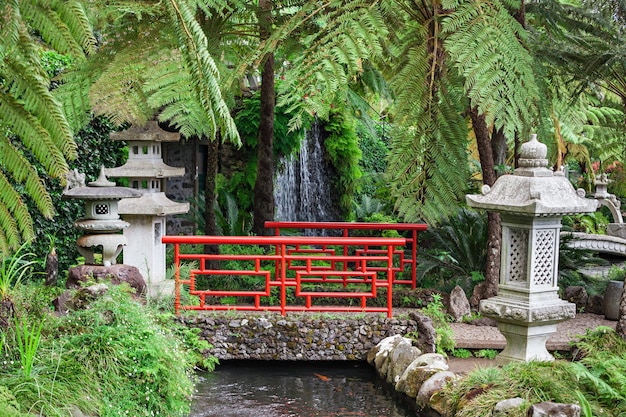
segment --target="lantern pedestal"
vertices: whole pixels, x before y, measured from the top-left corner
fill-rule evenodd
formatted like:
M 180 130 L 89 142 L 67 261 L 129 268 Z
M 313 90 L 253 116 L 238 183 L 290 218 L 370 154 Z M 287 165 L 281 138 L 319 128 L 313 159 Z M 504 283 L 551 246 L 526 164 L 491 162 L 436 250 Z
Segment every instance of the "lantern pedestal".
M 542 300 L 524 302 L 515 300 L 509 297 L 496 296 L 480 302 L 480 307 L 481 314 L 494 319 L 498 322 L 498 328 L 507 341 L 506 348 L 496 357 L 496 364 L 502 365 L 512 361 L 551 361 L 555 359 L 547 350 L 546 343 L 548 339 L 556 330 L 558 323 L 575 316 L 575 304 L 561 300 L 557 296 Z

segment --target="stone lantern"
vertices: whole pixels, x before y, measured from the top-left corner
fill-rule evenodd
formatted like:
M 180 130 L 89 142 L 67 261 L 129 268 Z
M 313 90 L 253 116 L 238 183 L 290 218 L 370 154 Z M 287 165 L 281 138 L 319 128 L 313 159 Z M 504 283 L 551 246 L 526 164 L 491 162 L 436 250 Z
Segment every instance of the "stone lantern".
M 83 218 L 77 220 L 73 225 L 85 233 L 77 239 L 78 252 L 84 256 L 86 265 L 95 265 L 94 248 L 100 247 L 102 251 L 102 259 L 101 264 L 106 267 L 116 264 L 116 259 L 127 242 L 126 237 L 118 232 L 128 227 L 129 223 L 121 220 L 118 214 L 118 202 L 124 198 L 136 198 L 140 196 L 139 192 L 128 188 L 115 186 L 115 183 L 108 181 L 102 168 L 98 179 L 88 184 L 65 190 L 62 198 L 84 200 L 85 206 L 85 213 Z
M 536 139 L 533 134 L 531 140 L 521 146 L 519 166 L 512 175 L 505 175 L 498 178 L 493 187 L 483 186 L 482 195 L 466 195 L 468 206 L 501 213 L 502 226 L 502 242 L 500 276 L 498 295 L 480 302 L 480 313 L 496 320 L 500 331 L 507 340 L 506 348 L 495 358 L 498 365 L 514 361 L 550 361 L 554 359 L 546 348 L 546 341 L 556 330 L 557 323 L 575 316 L 575 305 L 559 298 L 557 285 L 560 229 L 562 216 L 571 214 L 595 212 L 598 201 L 584 198 L 584 190 L 575 190 L 562 172 L 553 172 L 547 168 L 547 147 Z
M 145 126 L 132 126 L 127 131 L 110 133 L 111 140 L 126 140 L 129 149 L 128 160 L 123 166 L 105 169 L 107 176 L 115 178 L 127 177 L 130 187 L 140 193 L 140 198 L 121 200 L 119 204 L 119 214 L 130 223 L 130 227 L 124 229 L 124 234 L 127 238 L 128 244 L 124 251 L 124 263 L 138 268 L 146 280 L 150 294 L 156 295 L 173 290 L 173 281 L 166 281 L 165 246 L 161 241 L 161 237 L 166 234 L 166 216 L 188 212 L 190 203 L 180 203 L 170 200 L 164 193 L 165 188 L 164 179 L 184 176 L 185 168 L 177 168 L 166 165 L 162 159 L 161 142 L 174 142 L 180 140 L 180 134 L 168 132 L 161 129 L 156 121 L 148 121 Z

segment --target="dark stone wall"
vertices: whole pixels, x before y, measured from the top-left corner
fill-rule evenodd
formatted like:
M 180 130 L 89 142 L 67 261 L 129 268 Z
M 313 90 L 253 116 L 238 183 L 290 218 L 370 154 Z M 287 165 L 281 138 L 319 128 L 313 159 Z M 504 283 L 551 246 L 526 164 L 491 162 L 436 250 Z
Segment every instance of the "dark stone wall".
M 196 196 L 196 178 L 198 169 L 198 165 L 196 149 L 197 145 L 195 140 L 191 139 L 173 143 L 162 143 L 162 149 L 163 157 L 165 164 L 175 167 L 185 167 L 185 176 L 178 178 L 169 178 L 166 182 L 166 195 L 172 200 L 185 203 Z M 167 235 L 191 235 L 195 234 L 195 225 L 181 216 L 167 216 Z
M 211 312 L 179 318 L 188 326 L 201 329 L 201 337 L 213 345 L 209 353 L 222 360 L 241 359 L 266 360 L 302 360 L 306 361 L 329 360 L 350 360 L 361 361 L 366 360 L 367 353 L 383 339 L 389 336 L 411 334 L 415 336 L 419 334 L 418 345 L 434 346 L 434 331 L 424 333 L 422 329 L 430 327 L 430 319 L 418 314 L 408 314 L 392 318 L 376 314 L 290 314 L 284 317 L 277 314 L 248 314 L 236 312 L 216 313 Z

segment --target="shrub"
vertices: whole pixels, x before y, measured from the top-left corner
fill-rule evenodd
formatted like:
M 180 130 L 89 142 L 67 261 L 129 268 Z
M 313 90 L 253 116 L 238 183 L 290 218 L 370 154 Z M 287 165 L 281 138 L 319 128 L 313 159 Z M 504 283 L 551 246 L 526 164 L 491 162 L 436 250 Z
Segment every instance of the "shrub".
M 73 409 L 89 415 L 110 416 L 132 415 L 141 416 L 186 416 L 189 411 L 193 385 L 190 372 L 195 364 L 211 366 L 198 352 L 207 347 L 193 332 L 187 333 L 177 328 L 173 321 L 133 300 L 128 286 L 111 286 L 107 295 L 92 302 L 88 309 L 71 312 L 66 317 L 58 317 L 48 314 L 43 326 L 36 357 L 30 375 L 24 375 L 21 371 L 20 353 L 13 333 L 7 337 L 3 353 L 5 364 L 0 370 L 0 386 L 5 386 L 15 398 L 21 409 L 43 416 L 71 416 Z M 40 292 L 31 284 L 21 295 L 21 299 L 16 301 L 16 311 L 26 315 L 23 306 L 40 297 Z M 34 314 L 25 320 L 32 322 L 37 320 Z M 188 350 L 190 346 L 196 349 L 195 356 Z M 40 305 L 44 312 L 47 305 Z

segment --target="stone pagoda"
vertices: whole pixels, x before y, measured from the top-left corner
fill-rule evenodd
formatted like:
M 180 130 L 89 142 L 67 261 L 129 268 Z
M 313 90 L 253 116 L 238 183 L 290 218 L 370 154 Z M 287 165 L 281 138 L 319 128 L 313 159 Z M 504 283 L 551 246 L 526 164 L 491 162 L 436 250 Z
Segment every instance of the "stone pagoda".
M 173 281 L 166 281 L 165 245 L 161 243 L 161 237 L 166 234 L 166 216 L 189 212 L 189 203 L 174 202 L 164 194 L 166 178 L 181 177 L 185 174 L 184 168 L 174 168 L 163 163 L 161 142 L 179 142 L 180 134 L 162 130 L 156 121 L 148 121 L 145 126 L 132 126 L 126 131 L 110 133 L 111 140 L 127 141 L 129 153 L 127 162 L 123 166 L 105 169 L 106 175 L 112 178 L 128 178 L 128 187 L 140 191 L 141 197 L 134 199 L 124 199 L 119 202 L 118 212 L 131 226 L 123 230 L 128 242 L 123 254 L 125 264 L 136 266 L 141 272 L 148 284 L 149 292 L 152 296 L 173 291 Z
M 523 144 L 521 148 L 519 166 L 512 175 L 504 175 L 498 178 L 493 187 L 483 186 L 482 195 L 467 195 L 466 199 L 469 206 L 501 213 L 502 243 L 499 287 L 497 296 L 480 301 L 480 313 L 496 320 L 500 331 L 508 341 L 506 347 L 495 360 L 499 365 L 514 361 L 550 361 L 554 359 L 546 347 L 546 341 L 556 330 L 557 323 L 575 316 L 576 305 L 559 299 L 557 282 L 561 219 L 565 215 L 593 212 L 597 209 L 598 201 L 584 198 L 584 190 L 575 190 L 562 172 L 554 172 L 548 169 L 547 148 L 533 136 L 530 141 Z

